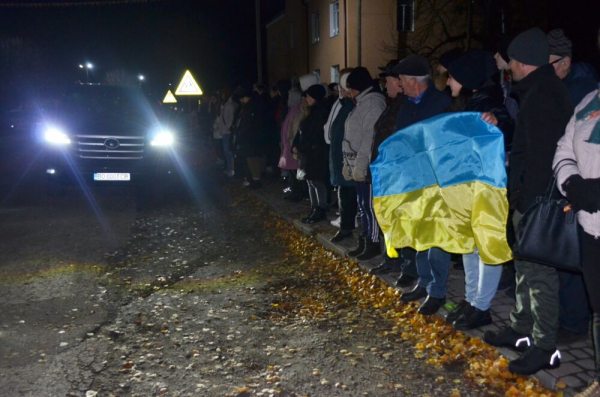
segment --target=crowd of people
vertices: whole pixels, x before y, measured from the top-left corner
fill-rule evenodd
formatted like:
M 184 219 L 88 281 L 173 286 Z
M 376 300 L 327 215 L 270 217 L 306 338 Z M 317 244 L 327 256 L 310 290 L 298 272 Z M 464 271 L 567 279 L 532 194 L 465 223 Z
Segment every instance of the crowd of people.
M 583 231 L 582 247 L 583 273 L 572 273 L 536 263 L 519 260 L 503 265 L 484 264 L 476 251 L 454 258 L 463 265 L 465 276 L 465 297 L 445 318 L 456 330 L 469 330 L 491 324 L 490 305 L 500 285 L 513 285 L 517 305 L 510 314 L 510 326 L 484 333 L 485 343 L 515 349 L 523 354 L 508 364 L 511 372 L 524 375 L 560 366 L 559 340 L 587 337 L 592 319 L 592 333 L 596 351 L 596 379 L 580 396 L 600 396 L 600 292 L 593 287 L 600 277 L 600 100 L 598 76 L 591 65 L 573 60 L 571 41 L 560 28 L 546 33 L 534 27 L 510 40 L 499 40 L 496 51 L 452 49 L 441 56 L 436 72 L 446 83 L 445 90 L 438 90 L 432 78 L 433 73 L 429 60 L 418 54 L 390 61 L 375 78 L 364 66 L 340 70 L 339 84 L 320 84 L 314 74 L 303 75 L 298 81 L 281 81 L 271 88 L 256 83 L 252 88 L 224 89 L 211 99 L 205 122 L 214 133 L 215 149 L 221 153 L 225 173 L 230 177 L 241 176 L 250 189 L 261 189 L 264 175 L 273 175 L 279 170 L 287 182 L 284 199 L 293 202 L 310 199 L 311 210 L 301 221 L 310 224 L 325 221 L 327 212 L 336 207 L 340 217 L 331 223 L 339 229 L 330 241 L 353 240 L 358 229 L 356 245 L 347 255 L 360 261 L 383 255 L 383 263 L 371 270 L 372 274 L 399 273 L 396 285 L 407 290 L 399 298 L 404 302 L 424 300 L 417 311 L 423 315 L 433 315 L 446 303 L 446 292 L 452 254 L 436 248 L 418 252 L 409 247 L 399 247 L 399 258 L 389 258 L 383 247 L 383 238 L 373 206 L 373 192 L 370 165 L 377 158 L 380 145 L 389 137 L 405 128 L 435 116 L 451 112 L 479 112 L 484 121 L 497 127 L 504 137 L 511 218 L 506 232 L 517 231 L 523 215 L 545 191 L 553 177 L 557 177 L 559 190 L 572 203 Z

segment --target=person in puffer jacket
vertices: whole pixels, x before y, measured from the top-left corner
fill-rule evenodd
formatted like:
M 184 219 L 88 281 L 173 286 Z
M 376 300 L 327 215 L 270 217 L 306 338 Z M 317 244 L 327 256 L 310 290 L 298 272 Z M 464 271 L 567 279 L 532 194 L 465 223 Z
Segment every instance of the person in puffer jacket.
M 590 388 L 576 396 L 600 396 L 600 290 L 597 285 L 600 275 L 600 87 L 586 96 L 576 108 L 573 116 L 567 126 L 565 134 L 559 141 L 553 164 L 558 186 L 560 190 L 572 204 L 572 210 L 577 211 L 577 218 L 583 230 L 581 242 L 582 246 L 582 262 L 583 278 L 587 289 L 589 302 L 593 313 L 593 325 L 592 329 L 595 351 L 595 379 Z
M 361 232 L 359 239 L 358 247 L 348 253 L 349 257 L 354 257 L 359 260 L 368 260 L 380 254 L 381 250 L 379 242 L 379 227 L 373 209 L 372 198 L 372 185 L 367 179 L 368 170 L 373 143 L 375 124 L 386 107 L 385 98 L 381 93 L 374 91 L 372 76 L 365 67 L 359 67 L 352 70 L 346 81 L 355 104 L 355 108 L 346 119 L 344 140 L 342 145 L 343 155 L 343 175 L 346 180 L 354 180 L 356 188 L 361 222 Z

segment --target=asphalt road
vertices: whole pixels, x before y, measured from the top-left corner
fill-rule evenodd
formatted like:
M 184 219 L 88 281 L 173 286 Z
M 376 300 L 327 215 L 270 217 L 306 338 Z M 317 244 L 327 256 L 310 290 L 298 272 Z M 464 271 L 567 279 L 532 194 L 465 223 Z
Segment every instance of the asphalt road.
M 43 165 L 35 162 L 37 152 L 17 138 L 0 143 L 0 256 L 0 396 L 256 396 L 414 395 L 447 396 L 491 395 L 462 381 L 461 365 L 439 370 L 417 358 L 412 346 L 402 341 L 398 330 L 375 310 L 360 306 L 340 282 L 331 284 L 322 274 L 316 280 L 304 272 L 303 259 L 292 253 L 269 224 L 278 218 L 272 211 L 210 166 L 188 162 L 186 177 L 157 191 L 154 197 L 141 196 L 132 186 L 82 189 L 75 186 L 59 197 L 46 197 L 42 185 Z M 299 234 L 295 237 L 310 251 L 315 248 Z M 200 151 L 188 158 L 208 158 Z M 332 258 L 324 252 L 323 261 Z

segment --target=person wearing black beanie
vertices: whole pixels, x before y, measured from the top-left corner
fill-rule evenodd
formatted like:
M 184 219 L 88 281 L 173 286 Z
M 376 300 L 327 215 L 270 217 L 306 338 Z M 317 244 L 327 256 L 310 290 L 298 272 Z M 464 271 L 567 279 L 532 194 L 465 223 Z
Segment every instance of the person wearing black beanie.
M 327 193 L 327 184 L 329 163 L 329 148 L 324 137 L 324 127 L 329 115 L 329 102 L 326 98 L 327 92 L 324 86 L 320 84 L 313 84 L 306 91 L 306 100 L 309 107 L 309 114 L 301 123 L 292 146 L 292 151 L 298 156 L 298 179 L 307 181 L 311 206 L 310 215 L 300 220 L 304 223 L 312 224 L 326 219 Z
M 552 162 L 558 141 L 564 134 L 574 109 L 567 88 L 557 76 L 552 65 L 548 63 L 550 52 L 547 35 L 539 29 L 535 28 L 520 34 L 510 44 L 508 50 L 512 75 L 516 83 L 513 89 L 519 99 L 519 111 L 515 129 L 513 143 L 509 158 L 509 202 L 513 214 L 512 219 L 517 235 L 521 232 L 523 215 L 547 189 L 552 180 Z M 494 346 L 516 346 L 517 341 L 524 340 L 529 347 L 520 357 L 510 362 L 507 368 L 513 373 L 520 375 L 534 374 L 540 370 L 557 368 L 560 364 L 560 354 L 556 348 L 560 308 L 559 301 L 559 279 L 556 268 L 520 259 L 514 259 L 516 274 L 516 306 L 511 314 L 511 323 L 496 331 L 485 331 L 483 340 Z
M 356 105 L 346 120 L 344 138 L 342 147 L 343 155 L 343 177 L 348 181 L 353 181 L 356 188 L 361 224 L 361 231 L 358 247 L 347 254 L 359 260 L 369 260 L 380 254 L 379 234 L 380 230 L 374 215 L 372 199 L 373 199 L 371 183 L 367 179 L 374 134 L 374 127 L 376 122 L 386 106 L 385 97 L 374 88 L 371 76 L 367 69 L 360 67 L 353 69 L 348 78 L 347 84 L 350 89 L 350 93 Z
M 348 77 L 347 84 L 350 89 L 358 92 L 362 92 L 368 88 L 373 87 L 373 80 L 369 72 L 366 68 L 362 67 L 354 68 Z

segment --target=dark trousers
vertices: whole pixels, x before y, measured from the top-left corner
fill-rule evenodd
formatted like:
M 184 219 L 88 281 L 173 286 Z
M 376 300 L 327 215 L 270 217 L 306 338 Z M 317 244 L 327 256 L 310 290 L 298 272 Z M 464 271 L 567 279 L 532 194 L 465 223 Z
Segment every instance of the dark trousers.
M 338 186 L 338 202 L 341 220 L 340 225 L 340 230 L 353 230 L 355 227 L 355 220 L 357 212 L 357 197 L 356 188 L 353 186 Z
M 374 213 L 372 199 L 373 201 L 372 190 L 372 184 L 365 182 L 355 182 L 358 204 L 360 210 L 361 226 L 361 236 L 366 238 L 371 241 L 375 242 L 379 242 L 379 227 Z
M 588 334 L 591 317 L 591 310 L 589 306 L 582 274 L 558 270 L 559 282 L 560 286 L 559 291 L 560 308 L 559 323 L 560 327 L 579 334 Z
M 600 240 L 584 232 L 582 238 L 583 274 L 583 278 L 587 289 L 589 301 L 593 314 L 593 326 L 592 328 L 595 352 L 595 379 L 600 381 L 600 288 L 598 288 L 598 280 L 600 280 Z

